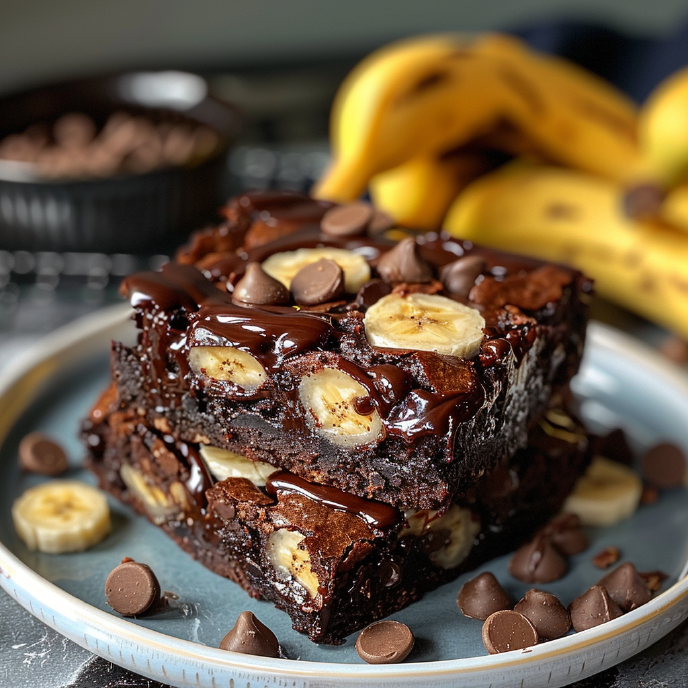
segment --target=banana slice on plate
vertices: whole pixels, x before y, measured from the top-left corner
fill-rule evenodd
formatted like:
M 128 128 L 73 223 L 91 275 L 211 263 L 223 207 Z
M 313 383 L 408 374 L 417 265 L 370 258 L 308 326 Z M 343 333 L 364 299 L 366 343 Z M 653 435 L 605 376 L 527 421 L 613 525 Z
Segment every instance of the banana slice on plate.
M 219 481 L 229 478 L 244 478 L 249 480 L 259 487 L 264 487 L 268 477 L 279 469 L 265 462 L 254 461 L 240 454 L 210 445 L 201 445 L 199 451 L 211 474 Z
M 302 378 L 299 387 L 299 399 L 305 410 L 307 422 L 314 428 L 316 432 L 333 443 L 345 447 L 361 446 L 375 441 L 380 437 L 382 430 L 382 422 L 378 410 L 373 410 L 368 414 L 360 413 L 361 401 L 368 399 L 369 395 L 366 388 L 345 372 L 332 368 L 324 368 L 317 372 L 308 374 Z
M 642 482 L 639 476 L 630 468 L 601 456 L 596 456 L 585 473 L 577 482 L 573 491 L 565 501 L 562 511 L 577 514 L 583 526 L 611 526 L 631 516 L 637 509 L 642 492 Z
M 12 507 L 12 516 L 16 532 L 29 549 L 54 554 L 83 551 L 99 543 L 110 531 L 111 525 L 109 508 L 104 494 L 95 488 L 77 481 L 51 481 L 29 489 L 16 500 Z
M 371 279 L 370 266 L 363 256 L 348 250 L 334 248 L 322 247 L 320 248 L 303 248 L 293 251 L 277 253 L 267 258 L 261 265 L 264 271 L 289 289 L 293 278 L 302 268 L 321 259 L 329 259 L 337 263 L 344 273 L 346 293 L 357 293 L 362 285 Z
M 485 322 L 479 311 L 443 296 L 416 293 L 403 297 L 396 294 L 390 294 L 382 298 L 367 310 L 364 321 L 367 339 L 371 345 L 383 348 L 421 350 L 467 358 L 473 358 L 480 350 Z

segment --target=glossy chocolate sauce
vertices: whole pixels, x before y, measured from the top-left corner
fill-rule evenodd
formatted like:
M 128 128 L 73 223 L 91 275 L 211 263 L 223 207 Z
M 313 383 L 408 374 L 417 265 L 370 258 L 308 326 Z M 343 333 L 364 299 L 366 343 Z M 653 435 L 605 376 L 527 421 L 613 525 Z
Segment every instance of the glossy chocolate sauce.
M 311 483 L 286 471 L 279 471 L 268 477 L 266 484 L 266 492 L 272 496 L 277 496 L 279 492 L 295 492 L 326 506 L 359 516 L 367 523 L 377 528 L 388 528 L 401 522 L 401 513 L 395 508 L 383 503 L 364 499 L 344 492 L 335 488 Z
M 345 318 L 354 316 L 390 290 L 388 285 L 374 277 L 368 288 L 331 307 L 330 313 L 294 307 L 236 306 L 231 299 L 232 280 L 240 278 L 249 262 L 261 262 L 274 253 L 324 246 L 346 249 L 365 255 L 374 269 L 379 257 L 396 245 L 385 238 L 364 236 L 334 237 L 321 234 L 318 221 L 331 205 L 291 192 L 244 194 L 230 203 L 226 212 L 231 224 L 237 232 L 246 231 L 246 245 L 235 252 L 215 252 L 210 245 L 195 266 L 169 263 L 159 272 L 140 273 L 124 280 L 122 289 L 139 312 L 138 321 L 144 334 L 139 346 L 147 352 L 148 364 L 157 381 L 158 406 L 174 405 L 180 391 L 188 390 L 188 348 L 195 346 L 232 346 L 250 353 L 272 374 L 280 372 L 285 361 L 311 351 L 339 352 Z M 477 372 L 506 363 L 513 357 L 518 365 L 536 338 L 536 318 L 550 303 L 561 299 L 566 287 L 580 278 L 574 271 L 484 248 L 449 237 L 446 233 L 429 233 L 417 237 L 420 256 L 431 265 L 435 276 L 441 267 L 465 255 L 480 255 L 488 265 L 467 298 L 455 298 L 481 311 L 487 325 L 481 351 L 475 362 Z M 404 370 L 389 364 L 367 366 L 341 358 L 337 365 L 366 388 L 369 398 L 356 399 L 356 407 L 362 415 L 378 409 L 387 433 L 411 443 L 430 434 L 448 435 L 450 444 L 457 425 L 475 415 L 485 401 L 483 388 L 459 394 L 441 394 L 423 389 Z M 286 423 L 286 429 L 304 429 L 290 421 Z

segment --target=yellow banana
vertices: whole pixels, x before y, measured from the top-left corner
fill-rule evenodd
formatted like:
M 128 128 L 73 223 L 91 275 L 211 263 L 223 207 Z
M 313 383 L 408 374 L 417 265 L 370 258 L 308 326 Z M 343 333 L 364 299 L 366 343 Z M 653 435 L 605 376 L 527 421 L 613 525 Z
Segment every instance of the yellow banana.
M 397 167 L 374 176 L 370 181 L 370 193 L 375 206 L 389 213 L 399 225 L 427 230 L 436 229 L 440 226 L 450 205 L 461 190 L 469 183 L 494 167 L 493 161 L 487 155 L 477 152 L 466 152 L 438 160 L 424 157 L 415 158 Z
M 469 37 L 447 34 L 412 39 L 393 44 L 372 54 L 357 66 L 342 84 L 334 103 L 331 125 L 334 164 L 313 192 L 319 197 L 348 202 L 361 195 L 372 177 L 419 158 L 438 159 L 450 151 L 496 132 L 510 131 L 512 136 L 500 137 L 503 145 L 517 148 L 506 152 L 533 151 L 546 159 L 613 178 L 634 179 L 640 162 L 636 138 L 636 112 L 629 100 L 601 80 L 563 61 L 539 56 L 514 39 L 492 35 Z
M 641 109 L 639 117 L 639 134 L 641 147 L 655 175 L 668 186 L 672 186 L 688 173 L 688 128 L 685 123 L 688 116 L 688 68 L 684 68 L 663 81 L 650 95 Z
M 551 167 L 516 164 L 482 177 L 467 187 L 450 209 L 444 225 L 450 233 L 476 242 L 575 266 L 595 278 L 597 291 L 603 296 L 688 338 L 688 238 L 685 232 L 668 224 L 634 221 L 626 217 L 621 209 L 623 186 L 610 180 L 598 179 L 577 171 Z

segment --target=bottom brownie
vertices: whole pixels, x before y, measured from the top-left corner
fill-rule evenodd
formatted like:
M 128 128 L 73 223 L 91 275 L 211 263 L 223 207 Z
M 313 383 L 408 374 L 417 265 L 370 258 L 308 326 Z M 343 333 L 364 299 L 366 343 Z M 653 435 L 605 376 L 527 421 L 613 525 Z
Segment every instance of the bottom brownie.
M 264 464 L 256 464 L 219 449 L 176 441 L 162 430 L 145 426 L 134 410 L 121 409 L 86 424 L 85 437 L 89 452 L 87 466 L 97 474 L 101 487 L 132 506 L 175 539 L 182 548 L 212 570 L 240 584 L 251 596 L 267 599 L 290 615 L 295 629 L 308 634 L 314 642 L 339 643 L 347 635 L 410 604 L 426 592 L 493 557 L 516 548 L 557 511 L 589 460 L 589 442 L 584 430 L 568 413 L 552 408 L 529 435 L 529 446 L 483 477 L 473 489 L 460 496 L 445 513 L 425 510 L 400 512 L 394 507 L 348 495 L 334 488 L 311 484 L 289 473 Z M 219 466 L 231 464 L 230 477 L 214 482 L 210 469 L 217 475 Z

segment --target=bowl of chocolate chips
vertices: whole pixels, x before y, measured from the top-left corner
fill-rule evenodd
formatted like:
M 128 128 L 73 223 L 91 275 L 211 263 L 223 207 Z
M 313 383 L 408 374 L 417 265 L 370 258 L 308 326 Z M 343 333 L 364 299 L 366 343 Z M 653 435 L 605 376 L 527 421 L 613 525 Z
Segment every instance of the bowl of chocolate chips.
M 206 80 L 195 74 L 173 71 L 123 73 L 42 87 L 0 99 L 0 247 L 11 250 L 125 252 L 162 251 L 211 217 L 222 200 L 227 151 L 238 131 L 238 114 L 232 106 L 209 95 Z

